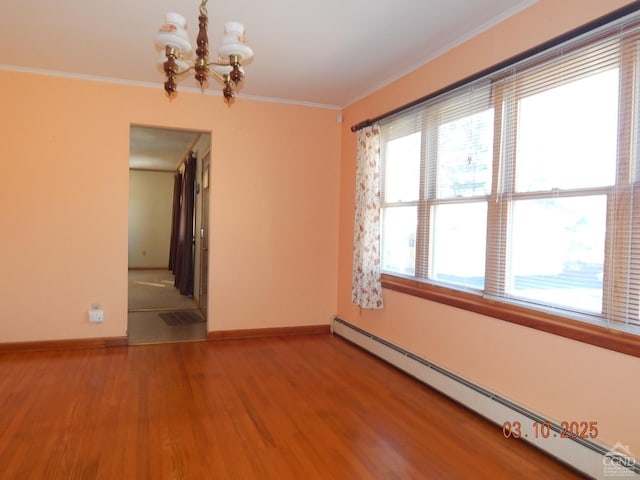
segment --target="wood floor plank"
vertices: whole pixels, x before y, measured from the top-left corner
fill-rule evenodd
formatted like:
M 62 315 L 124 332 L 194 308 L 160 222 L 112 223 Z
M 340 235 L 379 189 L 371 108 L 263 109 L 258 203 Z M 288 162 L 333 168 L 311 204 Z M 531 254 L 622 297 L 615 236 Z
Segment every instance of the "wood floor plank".
M 0 354 L 0 461 L 4 478 L 70 480 L 146 478 L 161 479 L 257 479 L 300 480 L 353 479 L 582 478 L 576 473 L 529 446 L 503 437 L 501 429 L 343 340 L 329 335 L 312 335 L 50 352 L 11 352 Z

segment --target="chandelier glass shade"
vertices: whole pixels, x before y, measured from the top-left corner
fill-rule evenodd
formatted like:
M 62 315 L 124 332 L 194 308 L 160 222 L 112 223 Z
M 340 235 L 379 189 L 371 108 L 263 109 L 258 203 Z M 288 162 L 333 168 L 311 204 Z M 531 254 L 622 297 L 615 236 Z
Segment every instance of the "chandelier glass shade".
M 191 71 L 203 91 L 208 84 L 208 80 L 212 77 L 222 85 L 222 92 L 226 103 L 230 106 L 234 101 L 236 92 L 240 88 L 244 78 L 244 71 L 243 66 L 250 62 L 253 56 L 253 50 L 247 45 L 244 33 L 244 25 L 237 22 L 229 22 L 225 24 L 223 40 L 219 48 L 216 61 L 209 61 L 209 46 L 207 30 L 208 24 L 208 17 L 206 9 L 207 0 L 202 0 L 199 10 L 199 29 L 196 41 L 195 55 L 186 30 L 186 18 L 178 13 L 166 13 L 165 22 L 159 29 L 155 37 L 155 47 L 163 55 L 159 61 L 159 66 L 166 76 L 164 89 L 170 98 L 174 97 L 177 91 L 178 78 Z

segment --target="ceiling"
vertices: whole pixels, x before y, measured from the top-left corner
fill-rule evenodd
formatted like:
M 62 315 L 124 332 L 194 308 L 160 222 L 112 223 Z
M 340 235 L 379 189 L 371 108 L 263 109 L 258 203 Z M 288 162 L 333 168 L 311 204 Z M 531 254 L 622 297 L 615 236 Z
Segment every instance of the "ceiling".
M 246 77 L 241 95 L 273 100 L 341 108 L 407 73 L 431 59 L 501 20 L 532 4 L 535 0 L 329 0 L 315 2 L 299 0 L 212 0 L 208 3 L 210 52 L 215 53 L 222 35 L 224 21 L 233 20 L 245 23 L 247 41 L 256 55 L 246 69 Z M 195 44 L 199 0 L 47 0 L 2 0 L 3 14 L 0 19 L 0 69 L 13 69 L 162 87 L 163 77 L 157 69 L 158 52 L 154 50 L 154 34 L 162 23 L 166 12 L 175 11 L 185 16 L 191 43 Z M 196 84 L 190 77 L 179 83 L 178 90 L 193 89 Z
M 144 126 L 132 125 L 130 129 L 130 151 L 129 166 L 134 169 L 175 171 L 196 143 L 201 135 L 210 135 L 201 132 L 186 130 L 177 130 Z

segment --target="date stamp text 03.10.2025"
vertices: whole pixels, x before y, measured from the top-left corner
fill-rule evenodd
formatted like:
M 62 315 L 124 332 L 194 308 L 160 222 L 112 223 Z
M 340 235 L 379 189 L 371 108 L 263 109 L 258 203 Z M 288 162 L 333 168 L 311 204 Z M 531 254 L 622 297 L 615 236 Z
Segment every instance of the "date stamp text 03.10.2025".
M 533 438 L 546 438 L 555 437 L 574 439 L 578 438 L 585 439 L 596 439 L 598 435 L 597 421 L 564 421 L 560 422 L 560 428 L 557 427 L 553 428 L 549 422 L 539 422 L 533 421 L 531 430 Z M 530 435 L 523 433 L 523 425 L 518 421 L 505 421 L 502 426 L 502 431 L 505 438 L 526 438 Z

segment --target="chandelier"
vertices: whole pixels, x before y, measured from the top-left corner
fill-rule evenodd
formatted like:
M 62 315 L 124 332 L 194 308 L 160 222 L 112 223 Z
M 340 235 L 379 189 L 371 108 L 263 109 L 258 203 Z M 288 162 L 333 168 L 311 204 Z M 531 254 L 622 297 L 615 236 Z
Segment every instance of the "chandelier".
M 195 78 L 203 91 L 207 85 L 208 79 L 212 77 L 221 83 L 225 102 L 229 107 L 233 104 L 236 91 L 239 89 L 244 78 L 244 71 L 242 66 L 247 64 L 253 57 L 253 50 L 247 45 L 244 35 L 244 26 L 237 22 L 226 22 L 223 40 L 218 52 L 217 61 L 209 62 L 209 49 L 207 29 L 208 23 L 208 17 L 206 8 L 207 0 L 201 0 L 199 11 L 199 32 L 196 40 L 195 59 L 192 60 L 193 49 L 188 39 L 185 16 L 175 13 L 167 13 L 165 22 L 158 31 L 155 37 L 155 46 L 163 55 L 159 61 L 159 65 L 166 76 L 164 89 L 170 98 L 174 97 L 177 91 L 177 79 L 193 69 Z

